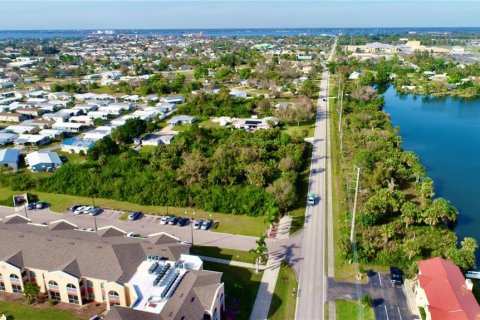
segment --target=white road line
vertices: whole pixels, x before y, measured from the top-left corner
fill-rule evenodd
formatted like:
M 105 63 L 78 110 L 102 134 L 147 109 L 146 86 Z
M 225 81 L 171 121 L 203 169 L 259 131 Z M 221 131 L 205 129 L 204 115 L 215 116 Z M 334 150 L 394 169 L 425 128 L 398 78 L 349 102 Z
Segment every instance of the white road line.
M 402 318 L 400 310 L 398 306 L 397 307 L 400 318 L 400 320 L 403 320 L 403 318 Z
M 389 318 L 387 308 L 385 304 L 384 306 L 387 319 L 388 320 L 389 320 Z
M 383 286 L 382 283 L 381 277 L 379 272 L 378 274 L 377 272 L 378 278 L 379 276 L 380 286 Z

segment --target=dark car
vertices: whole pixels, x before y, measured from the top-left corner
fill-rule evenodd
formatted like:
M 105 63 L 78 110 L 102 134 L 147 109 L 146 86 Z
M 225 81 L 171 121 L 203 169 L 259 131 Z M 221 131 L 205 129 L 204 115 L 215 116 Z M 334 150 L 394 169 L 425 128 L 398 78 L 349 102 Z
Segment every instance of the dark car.
M 38 201 L 36 204 L 35 208 L 38 209 L 44 209 L 47 205 L 46 203 L 42 201 Z
M 194 220 L 193 225 L 193 229 L 200 229 L 202 225 L 203 221 L 201 220 Z
M 27 205 L 27 209 L 30 210 L 32 210 L 36 208 L 36 203 L 28 203 Z
M 68 208 L 68 211 L 72 212 L 76 212 L 74 211 L 82 205 L 76 204 L 71 206 Z
M 402 285 L 403 283 L 403 271 L 395 267 L 390 267 L 390 276 L 392 284 L 393 285 Z
M 187 224 L 188 220 L 187 218 L 179 218 L 177 224 L 180 226 L 185 226 Z
M 176 225 L 178 222 L 178 218 L 176 217 L 171 217 L 168 222 L 169 225 Z
M 130 221 L 133 221 L 141 218 L 142 214 L 141 212 L 131 212 L 128 218 L 129 218 Z

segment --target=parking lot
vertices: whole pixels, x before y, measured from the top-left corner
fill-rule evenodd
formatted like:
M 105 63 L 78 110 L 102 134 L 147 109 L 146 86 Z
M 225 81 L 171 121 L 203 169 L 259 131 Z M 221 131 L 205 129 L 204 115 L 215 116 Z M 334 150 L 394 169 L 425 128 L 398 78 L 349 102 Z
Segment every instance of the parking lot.
M 95 223 L 98 228 L 109 226 L 114 226 L 126 232 L 131 232 L 139 234 L 143 236 L 160 232 L 166 232 L 176 237 L 181 241 L 191 242 L 193 233 L 193 245 L 216 246 L 223 248 L 234 249 L 248 251 L 256 246 L 255 241 L 257 238 L 253 237 L 238 235 L 219 233 L 208 230 L 196 230 L 192 228 L 188 222 L 185 226 L 173 225 L 162 225 L 160 222 L 162 216 L 148 215 L 143 215 L 140 219 L 133 221 L 128 220 L 123 221 L 119 219 L 124 211 L 106 210 L 96 216 L 91 216 L 87 214 L 82 214 L 76 215 L 71 212 L 58 213 L 52 212 L 47 208 L 39 210 L 27 210 L 26 215 L 35 223 L 46 223 L 57 220 L 63 219 L 74 224 L 80 229 L 84 229 L 95 228 Z M 8 207 L 0 206 L 0 219 L 15 213 L 13 207 Z M 25 215 L 24 209 L 18 212 L 18 214 Z
M 392 285 L 389 274 L 383 274 L 376 272 L 370 272 L 368 278 L 368 284 L 361 284 L 357 285 L 353 283 L 341 282 L 337 282 L 330 278 L 328 282 L 328 292 L 329 300 L 343 299 L 350 300 L 357 300 L 367 293 L 373 298 L 373 305 L 376 320 L 409 320 L 413 318 L 409 310 L 406 298 L 403 289 L 403 285 Z

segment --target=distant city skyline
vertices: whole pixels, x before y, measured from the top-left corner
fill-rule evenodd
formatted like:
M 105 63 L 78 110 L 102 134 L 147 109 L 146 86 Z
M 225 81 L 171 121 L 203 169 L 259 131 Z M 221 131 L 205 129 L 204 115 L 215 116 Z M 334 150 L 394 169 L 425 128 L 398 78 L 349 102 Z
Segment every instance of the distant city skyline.
M 291 1 L 287 0 L 267 1 L 227 1 L 221 0 L 199 1 L 165 1 L 161 0 L 139 1 L 126 0 L 40 1 L 0 1 L 0 11 L 2 15 L 0 22 L 0 30 L 90 29 L 196 29 L 219 28 L 310 28 L 337 27 L 341 28 L 358 27 L 479 27 L 478 16 L 480 9 L 480 1 L 435 1 L 431 0 L 415 1 L 376 0 L 370 1 L 350 1 L 346 0 L 328 1 Z

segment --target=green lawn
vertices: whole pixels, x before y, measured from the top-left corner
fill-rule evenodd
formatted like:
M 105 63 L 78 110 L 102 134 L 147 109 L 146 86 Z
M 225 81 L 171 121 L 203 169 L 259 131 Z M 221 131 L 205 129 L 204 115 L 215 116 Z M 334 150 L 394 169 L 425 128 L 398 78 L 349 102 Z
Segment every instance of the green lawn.
M 283 130 L 288 134 L 292 136 L 299 137 L 313 137 L 314 133 L 315 125 L 315 119 L 313 119 L 306 121 L 301 121 L 298 126 L 297 124 L 287 125 L 283 126 L 282 129 Z M 308 132 L 306 136 L 302 133 L 305 131 Z
M 147 155 L 151 153 L 156 147 L 157 146 L 143 146 L 138 150 L 140 154 L 144 154 Z
M 86 160 L 85 156 L 80 156 L 79 154 L 75 153 L 62 152 L 61 149 L 55 149 L 51 151 L 53 151 L 57 153 L 61 156 L 65 156 L 67 159 L 69 163 L 80 163 L 85 161 Z
M 13 302 L 0 301 L 0 315 L 2 314 L 6 315 L 8 320 L 29 320 L 33 319 L 38 320 L 81 320 L 66 311 L 52 308 L 34 308 L 34 307 Z
M 358 301 L 340 300 L 336 300 L 336 320 L 350 320 L 358 318 Z M 361 306 L 363 309 L 363 320 L 375 320 L 373 309 L 372 307 L 365 307 Z
M 279 276 L 277 280 L 271 306 L 269 312 L 268 319 L 274 320 L 293 319 L 295 318 L 296 299 L 296 293 L 298 288 L 298 284 L 295 273 L 292 267 L 287 264 L 283 263 L 280 269 Z
M 238 317 L 235 319 L 249 319 L 255 300 L 262 276 L 262 273 L 256 274 L 254 270 L 215 263 L 204 261 L 204 269 L 214 271 L 223 272 L 222 280 L 223 280 L 225 284 L 226 306 L 228 309 L 238 311 Z
M 212 121 L 213 120 L 206 120 L 204 121 L 200 121 L 198 125 L 203 128 L 210 129 L 221 128 L 220 124 Z
M 238 261 L 242 262 L 253 263 L 253 258 L 250 252 L 231 249 L 226 249 L 217 247 L 207 246 L 194 246 L 189 250 L 192 254 L 205 256 L 217 258 L 221 259 Z
M 226 233 L 253 236 L 257 237 L 264 233 L 266 229 L 263 217 L 251 217 L 243 215 L 234 215 L 209 212 L 194 208 L 168 207 L 168 215 L 174 215 L 191 217 L 194 212 L 195 218 L 206 219 L 213 219 L 215 222 L 213 227 L 215 231 Z M 92 199 L 87 197 L 74 196 L 32 191 L 28 192 L 37 195 L 39 199 L 47 202 L 50 206 L 52 211 L 59 212 L 64 212 L 70 206 L 74 204 L 83 204 L 88 205 L 92 204 Z M 167 213 L 167 208 L 160 206 L 145 206 L 111 199 L 95 198 L 95 205 L 106 208 L 124 211 L 140 211 L 151 214 L 163 215 Z M 23 193 L 26 191 L 13 191 L 7 188 L 0 187 L 0 204 L 5 205 L 12 206 L 12 195 Z

